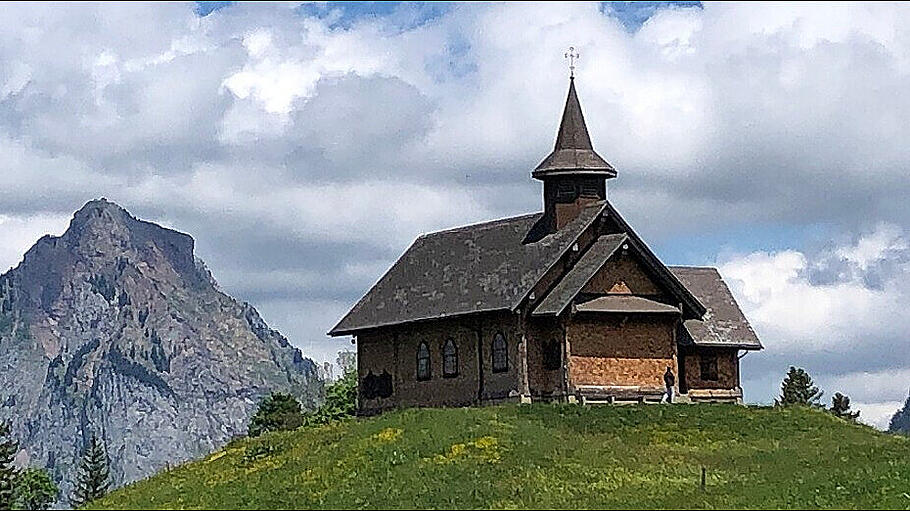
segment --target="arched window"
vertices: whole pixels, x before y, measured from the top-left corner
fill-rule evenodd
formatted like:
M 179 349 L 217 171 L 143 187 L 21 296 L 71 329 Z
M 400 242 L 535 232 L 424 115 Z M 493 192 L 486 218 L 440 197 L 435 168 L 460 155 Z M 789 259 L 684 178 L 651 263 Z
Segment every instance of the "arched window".
M 426 342 L 421 342 L 418 348 L 417 355 L 417 380 L 427 380 L 431 378 L 431 369 L 430 354 L 428 346 Z
M 453 377 L 458 375 L 458 361 L 457 348 L 453 339 L 449 338 L 445 343 L 443 349 L 443 377 Z
M 504 372 L 508 372 L 508 347 L 504 336 L 501 332 L 495 334 L 492 344 L 492 369 L 494 373 Z

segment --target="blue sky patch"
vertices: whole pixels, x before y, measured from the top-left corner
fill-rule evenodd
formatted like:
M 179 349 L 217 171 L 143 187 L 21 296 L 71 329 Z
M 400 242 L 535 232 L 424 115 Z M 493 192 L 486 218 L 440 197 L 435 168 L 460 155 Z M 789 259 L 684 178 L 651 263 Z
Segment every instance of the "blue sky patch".
M 702 8 L 702 3 L 699 1 L 648 1 L 644 2 L 624 1 L 610 1 L 601 3 L 601 12 L 607 15 L 617 18 L 625 27 L 628 31 L 633 32 L 638 30 L 659 9 L 676 7 L 689 8 Z

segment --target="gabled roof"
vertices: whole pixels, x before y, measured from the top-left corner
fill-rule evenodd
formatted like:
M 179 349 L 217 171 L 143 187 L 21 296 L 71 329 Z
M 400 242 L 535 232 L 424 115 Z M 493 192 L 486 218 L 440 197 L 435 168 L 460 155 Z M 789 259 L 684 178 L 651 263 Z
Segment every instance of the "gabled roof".
M 611 178 L 616 176 L 616 170 L 598 154 L 594 151 L 582 112 L 575 88 L 574 78 L 572 78 L 554 149 L 536 168 L 532 173 L 533 177 L 541 179 L 552 176 L 569 174 L 582 175 L 592 175 L 604 178 Z
M 678 276 L 665 266 L 610 203 L 606 201 L 604 213 L 604 223 L 610 225 L 614 233 L 623 233 L 627 235 L 630 243 L 640 254 L 646 269 L 652 272 L 654 277 L 667 288 L 670 294 L 681 301 L 684 318 L 701 318 L 707 309 L 692 292 L 679 280 Z
M 605 202 L 597 202 L 585 207 L 575 219 L 559 230 L 528 243 L 528 235 L 542 217 L 542 213 L 520 216 L 420 236 L 387 272 L 328 334 L 337 336 L 382 326 L 496 310 L 512 310 L 517 307 L 543 275 L 572 247 L 579 235 L 597 219 L 607 206 Z
M 605 235 L 598 238 L 573 267 L 546 296 L 535 309 L 532 314 L 536 316 L 547 315 L 560 315 L 574 298 L 604 265 L 609 258 L 615 253 L 627 238 L 625 233 Z
M 716 269 L 699 267 L 670 267 L 670 269 L 689 290 L 693 292 L 706 307 L 706 311 L 701 319 L 689 319 L 684 322 L 678 342 L 683 345 L 692 345 L 702 347 L 733 347 L 741 349 L 755 350 L 762 349 L 761 343 L 737 304 L 731 292 Z

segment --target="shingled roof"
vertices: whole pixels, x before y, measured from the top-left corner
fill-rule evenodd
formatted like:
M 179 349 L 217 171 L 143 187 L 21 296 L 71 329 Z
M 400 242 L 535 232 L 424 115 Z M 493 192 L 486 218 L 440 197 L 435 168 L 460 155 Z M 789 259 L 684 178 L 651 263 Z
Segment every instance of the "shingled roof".
M 715 268 L 674 266 L 669 268 L 677 277 L 699 300 L 707 309 L 701 320 L 689 319 L 684 321 L 679 340 L 680 344 L 704 347 L 734 347 L 742 349 L 755 350 L 762 349 L 762 345 L 737 304 L 731 292 Z
M 412 245 L 373 287 L 328 334 L 343 335 L 366 329 L 422 320 L 434 319 L 487 311 L 515 309 L 544 274 L 575 242 L 577 238 L 600 214 L 607 206 L 605 201 L 585 207 L 576 218 L 558 231 L 533 242 L 527 242 L 528 234 L 541 218 L 542 213 L 520 216 L 423 235 L 416 240 Z
M 616 170 L 598 154 L 594 150 L 585 122 L 575 88 L 574 79 L 572 77 L 561 122 L 554 149 L 536 168 L 532 173 L 533 177 L 541 179 L 551 176 L 571 174 L 582 175 L 594 175 L 606 178 L 611 178 L 617 175 Z

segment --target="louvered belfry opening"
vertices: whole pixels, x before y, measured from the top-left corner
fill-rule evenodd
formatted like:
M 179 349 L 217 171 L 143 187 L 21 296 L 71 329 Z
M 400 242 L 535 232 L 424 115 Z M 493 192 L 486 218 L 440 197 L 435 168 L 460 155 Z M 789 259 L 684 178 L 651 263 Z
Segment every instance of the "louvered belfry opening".
M 584 207 L 590 203 L 606 199 L 606 180 L 617 176 L 616 170 L 598 154 L 594 150 L 586 125 L 576 90 L 574 76 L 570 81 L 568 94 L 554 149 L 537 167 L 532 173 L 533 177 L 542 181 L 544 185 L 544 209 L 546 221 L 551 232 L 558 230 L 575 218 Z

